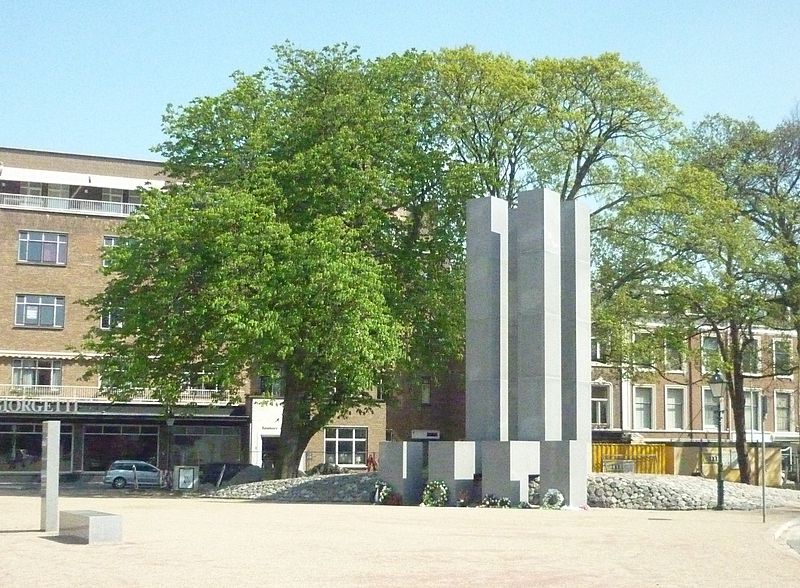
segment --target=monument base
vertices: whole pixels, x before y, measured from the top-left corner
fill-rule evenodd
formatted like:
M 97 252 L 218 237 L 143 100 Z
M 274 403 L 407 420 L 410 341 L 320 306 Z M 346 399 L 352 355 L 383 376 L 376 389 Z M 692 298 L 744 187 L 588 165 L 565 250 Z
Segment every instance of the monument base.
M 569 440 L 562 441 L 541 441 L 540 456 L 541 460 L 540 493 L 542 497 L 550 489 L 557 489 L 564 495 L 565 505 L 577 507 L 587 505 L 587 479 L 589 471 L 589 457 L 591 453 L 591 441 Z
M 491 494 L 499 498 L 506 497 L 516 502 L 528 502 L 529 484 L 529 476 L 540 474 L 540 442 L 536 441 L 480 441 L 481 449 L 482 474 L 481 491 L 483 496 Z
M 449 489 L 448 502 L 450 506 L 456 505 L 459 498 L 464 497 L 469 503 L 481 498 L 473 495 L 476 466 L 476 443 L 469 441 L 438 441 L 429 443 L 428 477 L 429 481 L 438 480 L 443 481 Z
M 424 444 L 420 442 L 380 442 L 380 449 L 379 473 L 382 480 L 389 484 L 395 492 L 402 496 L 403 504 L 410 505 L 419 504 L 426 481 L 423 475 L 424 453 Z

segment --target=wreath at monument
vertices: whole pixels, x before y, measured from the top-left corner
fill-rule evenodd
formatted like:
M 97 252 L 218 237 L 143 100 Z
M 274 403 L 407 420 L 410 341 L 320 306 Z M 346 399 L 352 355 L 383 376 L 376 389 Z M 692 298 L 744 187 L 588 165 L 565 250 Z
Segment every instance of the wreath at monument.
M 512 503 L 510 499 L 506 497 L 498 497 L 493 494 L 489 494 L 484 496 L 481 502 L 481 507 L 488 508 L 512 508 Z
M 402 497 L 394 491 L 394 489 L 386 482 L 380 480 L 375 483 L 374 501 L 376 504 L 391 505 L 398 505 L 402 504 Z
M 447 505 L 449 491 L 447 486 L 443 481 L 435 480 L 427 483 L 423 491 L 421 506 L 440 507 Z
M 564 496 L 559 490 L 551 488 L 545 494 L 541 501 L 541 509 L 551 509 L 558 510 L 564 505 Z

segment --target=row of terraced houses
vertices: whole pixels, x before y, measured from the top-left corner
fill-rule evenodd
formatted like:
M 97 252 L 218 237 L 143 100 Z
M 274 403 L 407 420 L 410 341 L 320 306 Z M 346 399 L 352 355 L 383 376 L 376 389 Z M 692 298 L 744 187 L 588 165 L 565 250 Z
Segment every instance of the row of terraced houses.
M 280 382 L 253 373 L 236 403 L 215 403 L 213 383 L 189 377 L 179 406 L 170 416 L 145 392 L 125 403 L 115 403 L 103 396 L 99 380 L 85 381 L 86 365 L 79 360 L 77 351 L 90 324 L 88 309 L 78 303 L 103 289 L 105 279 L 100 271 L 103 248 L 116 246 L 118 225 L 140 205 L 139 190 L 142 186 L 163 187 L 166 181 L 157 162 L 6 148 L 0 148 L 0 477 L 39 471 L 42 421 L 56 418 L 62 422 L 62 472 L 90 475 L 103 471 L 112 460 L 122 458 L 144 459 L 164 469 L 170 465 L 245 462 L 267 466 L 277 445 L 281 419 Z M 717 406 L 707 385 L 708 374 L 702 367 L 673 354 L 665 354 L 665 370 L 632 372 L 604 363 L 600 346 L 593 345 L 592 425 L 594 443 L 669 447 L 668 471 L 706 476 L 711 458 L 710 443 L 716 440 Z M 458 440 L 465 434 L 463 367 L 456 367 L 436 380 L 412 376 L 396 400 L 366 415 L 355 414 L 331 423 L 310 440 L 302 466 L 310 467 L 322 462 L 363 469 L 371 455 L 379 460 L 378 445 L 383 440 Z M 788 452 L 798 444 L 798 375 L 793 368 L 794 333 L 762 330 L 748 360 L 747 423 L 749 437 L 760 439 L 761 432 L 775 453 Z M 722 416 L 728 468 L 734 468 L 732 421 L 728 410 Z M 717 340 L 703 336 L 695 342 L 707 353 L 712 353 Z M 761 421 L 760 398 L 769 398 L 766 420 Z M 102 317 L 99 327 L 110 328 L 112 317 Z

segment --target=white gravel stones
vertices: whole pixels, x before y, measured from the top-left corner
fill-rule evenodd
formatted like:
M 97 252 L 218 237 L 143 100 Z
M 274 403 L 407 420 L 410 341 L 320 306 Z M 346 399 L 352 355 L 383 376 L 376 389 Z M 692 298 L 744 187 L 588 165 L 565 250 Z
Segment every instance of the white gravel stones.
M 215 497 L 224 498 L 254 499 L 291 502 L 341 502 L 368 503 L 372 501 L 378 476 L 374 473 L 349 473 L 351 474 L 322 475 L 257 482 L 225 487 L 211 494 Z
M 686 510 L 709 509 L 716 507 L 716 480 L 687 476 L 632 474 L 596 474 L 589 475 L 587 486 L 588 505 L 592 507 L 620 508 L 650 510 Z M 343 502 L 368 503 L 372 501 L 375 483 L 380 477 L 375 473 L 351 473 L 347 474 L 315 476 L 250 483 L 226 487 L 210 494 L 212 497 L 296 502 L 339 503 Z M 761 487 L 725 481 L 725 508 L 733 510 L 753 510 L 761 507 Z M 768 508 L 792 506 L 800 507 L 800 491 L 786 489 L 766 488 L 766 504 Z
M 684 510 L 713 509 L 717 503 L 717 480 L 688 476 L 633 474 L 591 474 L 588 481 L 587 494 L 589 506 L 651 510 Z M 760 508 L 762 503 L 761 487 L 731 482 L 724 482 L 724 505 L 727 510 L 750 510 Z M 766 507 L 771 508 L 800 505 L 800 491 L 786 489 L 766 488 Z

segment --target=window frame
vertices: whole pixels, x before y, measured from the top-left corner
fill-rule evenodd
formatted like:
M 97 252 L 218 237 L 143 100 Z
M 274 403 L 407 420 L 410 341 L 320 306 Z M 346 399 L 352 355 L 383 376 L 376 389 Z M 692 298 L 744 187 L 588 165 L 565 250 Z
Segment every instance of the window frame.
M 43 329 L 63 329 L 65 325 L 66 311 L 66 298 L 62 296 L 47 294 L 16 294 L 15 303 L 14 322 L 14 326 L 18 328 Z M 41 307 L 52 307 L 53 324 L 41 324 Z M 29 323 L 27 319 L 31 307 L 36 307 L 37 320 L 36 324 Z M 42 298 L 54 298 L 53 304 L 46 304 L 42 302 Z M 35 297 L 39 299 L 39 302 L 27 301 L 27 297 Z M 17 322 L 20 315 L 20 306 L 22 309 L 22 322 Z M 59 313 L 59 307 L 61 310 L 60 315 L 61 323 L 58 325 Z
M 17 263 L 35 265 L 66 267 L 68 260 L 69 234 L 61 232 L 23 229 L 18 231 Z M 45 244 L 51 245 L 55 245 L 55 261 L 46 261 L 44 258 Z M 30 259 L 31 243 L 36 243 L 41 244 L 40 253 L 40 259 Z M 33 240 L 30 238 L 31 234 L 41 234 L 42 240 Z M 46 239 L 47 235 L 55 237 L 55 241 Z M 22 254 L 23 243 L 25 243 L 25 259 Z M 62 251 L 63 249 L 63 261 L 60 260 Z M 23 240 L 23 234 L 27 236 Z
M 793 379 L 794 377 L 792 345 L 792 341 L 790 338 L 782 337 L 777 337 L 772 339 L 772 351 L 773 369 L 775 377 L 783 379 Z M 789 365 L 789 373 L 780 373 L 779 370 L 777 354 L 777 344 L 782 343 L 787 345 L 787 353 Z
M 686 400 L 687 390 L 686 386 L 669 384 L 664 386 L 664 426 L 665 430 L 675 430 L 677 431 L 686 429 Z M 670 426 L 669 422 L 670 408 L 671 405 L 669 401 L 670 397 L 670 391 L 677 391 L 680 395 L 680 410 L 679 415 L 680 421 L 679 426 Z
M 60 388 L 63 384 L 63 364 L 62 360 L 35 358 L 12 358 L 11 382 L 13 386 L 25 387 L 32 386 L 54 388 Z M 31 384 L 23 384 L 25 372 L 32 370 L 35 382 Z M 43 373 L 50 373 L 49 377 L 50 383 L 40 383 L 40 374 Z M 50 363 L 49 367 L 41 364 Z
M 773 400 L 773 430 L 776 432 L 793 432 L 794 425 L 793 412 L 793 400 L 794 396 L 792 390 L 778 389 L 774 391 Z M 787 398 L 786 415 L 787 424 L 786 428 L 778 428 L 778 397 L 783 397 Z
M 424 406 L 431 406 L 431 397 L 432 387 L 430 378 L 422 378 L 419 385 L 420 395 L 420 404 Z
M 122 309 L 113 309 L 115 310 L 110 310 L 101 314 L 100 321 L 100 329 L 106 331 L 122 327 L 123 322 L 121 317 Z
M 20 181 L 20 195 L 34 196 L 41 197 L 43 194 L 43 183 L 39 182 Z
M 684 353 L 677 349 L 671 348 L 665 340 L 664 345 L 664 369 L 665 373 L 685 374 L 686 370 L 686 358 Z M 677 356 L 680 362 L 680 368 L 672 368 L 669 363 L 670 353 L 674 352 Z
M 71 187 L 69 184 L 55 183 L 47 183 L 47 198 L 56 198 L 69 199 L 71 192 Z
M 703 334 L 701 337 L 701 362 L 700 360 L 701 368 L 701 373 L 705 374 L 713 371 L 708 364 L 709 357 L 707 357 L 707 351 L 705 341 L 712 339 L 717 342 L 716 352 L 718 356 L 721 356 L 721 347 L 719 337 L 714 334 Z
M 103 235 L 102 240 L 101 254 L 102 256 L 101 266 L 105 268 L 110 266 L 110 262 L 106 259 L 105 252 L 109 249 L 118 246 L 119 242 L 119 237 L 115 235 Z
M 653 430 L 655 422 L 654 415 L 654 385 L 633 385 L 633 408 L 634 430 Z M 649 410 L 647 413 L 648 423 L 636 422 L 639 414 L 645 415 L 645 413 L 638 410 L 638 406 L 641 404 L 638 400 L 637 394 L 639 390 L 647 390 L 649 393 Z
M 742 375 L 750 377 L 760 377 L 763 373 L 763 363 L 761 355 L 761 336 L 754 336 L 750 343 L 747 343 L 742 349 Z M 744 355 L 745 349 L 751 346 L 755 346 L 756 360 L 756 371 L 745 371 Z
M 748 388 L 742 389 L 745 396 L 744 412 L 745 422 L 745 431 L 755 431 L 760 432 L 762 423 L 760 411 L 760 400 L 763 390 L 756 388 Z M 752 425 L 755 420 L 755 426 L 748 427 L 748 419 Z
M 591 349 L 590 351 L 591 355 L 591 361 L 597 363 L 601 364 L 605 364 L 607 358 L 604 349 L 604 345 L 599 337 L 591 337 L 591 343 L 590 341 Z
M 634 347 L 640 342 L 646 345 L 651 343 L 655 346 L 656 338 L 654 332 L 643 330 L 634 332 L 631 340 Z M 637 360 L 642 358 L 633 358 L 633 365 L 638 371 L 645 372 L 651 372 L 655 371 L 658 362 L 657 357 L 657 348 L 654 352 L 656 357 L 643 358 L 648 361 L 648 363 L 638 363 Z
M 122 203 L 124 196 L 124 190 L 115 188 L 111 188 L 103 187 L 101 190 L 101 201 L 103 202 Z
M 367 426 L 355 426 L 351 427 L 337 426 L 332 427 L 325 427 L 323 433 L 323 442 L 325 463 L 341 466 L 360 468 L 358 467 L 366 467 L 366 462 L 368 455 L 369 441 L 369 431 Z M 351 462 L 340 460 L 340 455 L 351 455 Z M 329 443 L 334 443 L 334 453 L 328 451 Z M 350 451 L 341 451 L 342 447 L 347 448 L 347 443 L 350 443 Z M 363 450 L 357 450 L 356 443 L 363 444 Z M 352 436 L 342 435 L 346 431 L 352 431 Z M 357 436 L 357 432 L 363 432 L 363 437 Z M 333 455 L 333 461 L 329 461 L 329 455 Z M 357 456 L 361 456 L 360 461 Z
M 710 386 L 703 386 L 701 390 L 702 418 L 702 424 L 703 430 L 716 430 L 718 417 L 716 411 L 720 409 L 725 400 L 724 396 L 719 399 L 714 399 Z M 708 415 L 707 410 L 713 408 L 714 412 L 711 418 L 711 422 L 708 422 Z M 721 426 L 722 430 L 727 430 L 725 419 L 723 417 Z
M 593 429 L 608 429 L 611 425 L 611 401 L 612 387 L 610 383 L 602 382 L 593 382 L 591 385 L 590 402 L 591 418 L 591 425 Z M 595 419 L 603 403 L 605 406 L 605 415 L 606 421 L 604 424 L 599 418 Z M 601 388 L 605 389 L 606 394 L 605 398 L 596 397 L 594 393 L 596 388 Z M 596 406 L 598 407 L 596 411 Z

